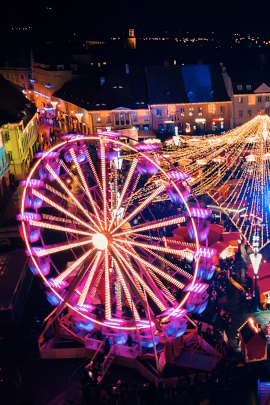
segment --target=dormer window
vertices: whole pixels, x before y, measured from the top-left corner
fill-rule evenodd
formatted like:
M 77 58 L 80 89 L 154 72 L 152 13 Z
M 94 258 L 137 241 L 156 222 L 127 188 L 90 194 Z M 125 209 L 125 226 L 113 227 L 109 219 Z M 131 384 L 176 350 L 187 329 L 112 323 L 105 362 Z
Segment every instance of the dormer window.
M 214 91 L 212 89 L 210 92 L 210 97 L 213 98 L 214 96 Z
M 193 94 L 193 92 L 191 91 L 188 92 L 188 97 L 191 98 Z
M 242 90 L 243 86 L 241 85 L 237 85 L 237 90 Z
M 251 90 L 251 85 L 249 83 L 247 86 L 246 84 L 246 89 L 249 90 Z

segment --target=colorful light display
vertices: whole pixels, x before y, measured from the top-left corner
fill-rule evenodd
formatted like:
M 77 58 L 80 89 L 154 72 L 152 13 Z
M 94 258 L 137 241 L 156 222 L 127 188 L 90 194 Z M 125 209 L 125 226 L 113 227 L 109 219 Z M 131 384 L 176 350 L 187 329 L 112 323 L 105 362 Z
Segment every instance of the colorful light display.
M 162 329 L 170 317 L 182 319 L 178 330 L 174 323 L 172 330 L 178 335 L 184 332 L 185 304 L 191 292 L 195 291 L 200 256 L 211 257 L 211 249 L 200 249 L 196 225 L 192 217 L 207 217 L 207 209 L 190 210 L 187 202 L 186 181 L 190 176 L 172 166 L 168 172 L 162 166 L 169 163 L 153 148 L 135 148 L 118 140 L 114 133 L 104 133 L 87 136 L 77 135 L 67 136 L 62 142 L 40 157 L 26 181 L 22 183 L 24 187 L 21 211 L 17 219 L 21 221 L 22 232 L 33 271 L 41 276 L 47 289 L 47 295 L 53 306 L 67 307 L 75 325 L 97 325 L 123 330 L 147 329 L 151 325 Z M 188 220 L 195 236 L 192 244 L 177 242 L 172 248 L 166 245 L 162 234 Z M 166 208 L 160 215 L 159 205 L 169 200 L 171 191 L 174 195 L 175 204 L 184 204 L 185 215 L 177 215 Z M 194 260 L 193 275 L 181 268 L 188 249 Z M 28 227 L 39 232 L 39 238 L 32 244 Z M 115 150 L 122 160 L 122 168 L 114 164 Z M 28 210 L 28 201 L 30 197 L 39 201 L 39 205 L 33 205 Z M 97 151 L 95 158 L 91 155 L 89 145 L 94 143 Z M 181 301 L 177 301 L 175 294 L 180 288 L 183 292 Z M 54 319 L 59 313 L 54 309 L 48 318 Z

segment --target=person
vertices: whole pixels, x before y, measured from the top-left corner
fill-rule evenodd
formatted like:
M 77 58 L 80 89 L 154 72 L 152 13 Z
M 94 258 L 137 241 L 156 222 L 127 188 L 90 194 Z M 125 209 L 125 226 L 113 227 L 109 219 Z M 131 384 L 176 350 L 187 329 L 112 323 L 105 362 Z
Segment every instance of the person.
M 104 347 L 105 356 L 107 356 L 110 350 L 110 345 L 109 338 L 107 335 L 105 340 Z
M 127 342 L 128 346 L 128 347 L 132 347 L 132 337 L 128 334 Z
M 198 325 L 198 335 L 202 336 L 201 335 L 202 329 L 202 324 L 199 320 Z
M 267 297 L 267 310 L 270 310 L 270 295 L 268 292 Z

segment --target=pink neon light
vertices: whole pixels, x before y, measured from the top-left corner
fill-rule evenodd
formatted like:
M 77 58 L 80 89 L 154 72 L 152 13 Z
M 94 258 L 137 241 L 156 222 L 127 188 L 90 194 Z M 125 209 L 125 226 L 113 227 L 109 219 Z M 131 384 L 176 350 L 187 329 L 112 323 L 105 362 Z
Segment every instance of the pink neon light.
M 185 172 L 181 172 L 177 170 L 172 170 L 174 171 L 169 171 L 168 174 L 169 178 L 175 180 L 185 180 L 189 178 L 190 178 L 190 174 L 189 174 Z
M 184 291 L 188 291 L 195 292 L 200 294 L 204 292 L 208 287 L 208 284 L 206 283 L 201 283 L 197 282 L 192 285 L 192 283 L 188 284 L 184 289 Z
M 35 179 L 30 179 L 30 181 L 28 183 L 28 187 L 31 188 L 38 188 L 45 185 L 43 180 Z M 26 185 L 26 180 L 23 180 L 19 182 L 19 184 L 20 186 L 25 187 Z
M 23 216 L 21 213 L 16 215 L 16 219 L 20 221 L 24 220 L 25 221 L 27 222 L 31 220 L 38 221 L 42 218 L 41 217 L 40 214 L 35 213 L 31 212 L 24 212 Z
M 207 218 L 211 216 L 211 210 L 202 208 L 191 207 L 190 210 L 192 217 L 205 218 Z

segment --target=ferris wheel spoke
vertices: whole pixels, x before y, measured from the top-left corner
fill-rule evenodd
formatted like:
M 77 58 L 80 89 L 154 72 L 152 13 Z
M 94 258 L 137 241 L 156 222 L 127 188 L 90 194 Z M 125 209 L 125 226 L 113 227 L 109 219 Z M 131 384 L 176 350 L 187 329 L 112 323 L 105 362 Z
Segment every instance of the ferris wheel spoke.
M 109 268 L 109 263 L 108 250 L 106 247 L 105 252 L 105 318 L 107 319 L 111 319 L 111 304 L 110 287 Z
M 111 245 L 110 248 L 113 253 L 114 259 L 117 263 L 119 267 L 122 271 L 122 273 L 125 277 L 126 280 L 128 280 L 132 290 L 139 300 L 143 305 L 146 311 L 147 307 L 147 302 L 145 298 L 145 295 L 144 290 L 141 283 L 140 282 L 139 278 L 136 277 L 136 271 L 133 267 L 128 258 L 129 257 L 124 257 L 115 246 Z M 162 302 L 159 304 L 163 306 Z M 151 312 L 153 315 L 153 312 L 151 308 Z M 157 297 L 155 299 L 159 301 Z
M 157 197 L 160 193 L 164 191 L 166 185 L 162 184 L 151 194 L 138 206 L 122 221 L 113 229 L 112 234 L 114 234 L 114 232 L 128 222 L 135 216 L 140 212 Z
M 125 212 L 126 213 L 129 206 L 132 201 L 132 197 L 135 192 L 136 189 L 138 184 L 141 177 L 141 173 L 138 173 L 135 181 L 130 194 L 131 195 L 127 198 L 127 202 L 124 208 Z
M 101 263 L 97 272 L 96 276 L 93 281 L 93 285 L 90 290 L 89 295 L 89 296 L 92 300 L 95 296 L 97 292 L 98 287 L 101 280 L 102 276 L 104 272 L 104 263 Z
M 94 165 L 91 157 L 88 150 L 86 150 L 86 155 L 90 166 L 93 174 L 101 192 L 102 194 L 103 192 L 102 187 L 98 176 Z
M 101 228 L 102 230 L 103 228 L 100 217 L 97 211 L 95 203 L 89 190 L 89 186 L 87 184 L 83 173 L 80 165 L 78 161 L 77 157 L 73 148 L 69 148 L 71 149 L 69 151 L 72 157 L 76 168 L 83 185 L 84 191 L 86 194 L 90 202 L 96 218 L 97 218 Z
M 47 183 L 46 184 L 46 189 L 55 195 L 59 197 L 61 198 L 59 199 L 66 200 L 68 203 L 69 201 L 69 200 L 66 195 L 65 195 L 59 191 L 57 190 Z
M 79 265 L 85 261 L 87 257 L 91 255 L 94 250 L 95 249 L 90 249 L 83 255 L 78 259 L 70 266 L 65 270 L 54 280 L 54 284 L 57 286 L 60 283 L 66 278 L 71 275 L 72 272 L 76 269 Z
M 134 278 L 138 280 L 141 285 L 145 290 L 151 298 L 156 304 L 162 312 L 165 311 L 166 307 L 165 306 L 160 300 L 153 292 L 146 283 L 135 270 L 131 265 L 123 256 L 118 249 L 118 254 L 120 258 L 122 261 L 131 272 Z M 131 254 L 120 246 L 116 246 L 124 250 L 126 253 Z
M 52 224 L 45 222 L 37 221 L 33 220 L 29 220 L 29 224 L 34 226 L 48 229 L 52 230 L 59 231 L 67 233 L 78 234 L 86 236 L 91 236 L 94 234 L 92 233 L 80 230 L 78 230 L 74 228 L 70 228 Z
M 187 252 L 185 251 L 175 249 L 164 247 L 158 245 L 154 245 L 146 244 L 134 241 L 129 240 L 125 240 L 124 243 L 125 244 L 138 247 L 138 248 L 154 250 L 158 250 L 157 251 L 166 253 L 183 257 L 183 258 L 187 256 Z M 119 239 L 116 239 L 115 237 L 114 241 L 117 242 L 124 242 Z
M 138 321 L 140 320 L 140 317 L 137 311 L 137 309 L 131 295 L 124 278 L 122 274 L 118 264 L 116 260 L 113 259 L 113 261 L 116 271 L 126 297 L 130 308 L 133 311 L 135 320 Z
M 92 262 L 89 266 L 87 270 L 87 274 L 89 269 L 90 271 L 86 281 L 81 294 L 78 301 L 78 305 L 81 306 L 84 304 L 85 300 L 89 290 L 95 273 L 100 260 L 101 255 L 101 251 L 98 251 L 95 258 L 93 265 L 92 266 Z
M 84 215 L 88 217 L 88 218 L 97 229 L 100 230 L 96 222 L 92 217 L 88 211 L 84 208 L 74 195 L 67 187 L 57 174 L 55 172 L 49 164 L 47 163 L 46 167 L 47 169 L 54 177 L 59 184 L 66 192 L 75 204 L 84 214 Z
M 175 216 L 174 216 L 163 219 L 165 220 L 161 220 L 151 221 L 147 222 L 147 225 L 141 226 L 133 226 L 131 229 L 114 234 L 114 237 L 126 235 L 132 233 L 136 234 L 137 232 L 141 232 L 158 228 L 162 228 L 168 226 L 174 225 L 185 222 L 187 218 L 183 217 L 179 217 L 179 215 Z
M 97 231 L 96 229 L 92 227 L 87 223 L 74 215 L 67 210 L 65 209 L 61 206 L 57 204 L 52 200 L 50 198 L 46 197 L 41 193 L 34 189 L 32 191 L 33 195 L 34 195 L 41 199 L 48 204 L 55 208 L 62 213 L 78 222 L 85 227 L 90 229 L 91 230 L 96 233 Z
M 151 269 L 149 269 L 149 272 L 156 283 L 161 289 L 162 294 L 163 294 L 166 301 L 169 301 L 171 305 L 174 305 L 176 301 L 176 299 L 171 293 L 165 286 L 161 281 Z
M 117 212 L 118 214 L 119 209 L 121 206 L 122 202 L 127 190 L 133 175 L 137 165 L 138 161 L 139 160 L 135 158 L 132 162 L 130 169 L 122 189 L 119 200 L 117 204 L 117 206 L 116 210 L 113 211 L 113 215 L 111 221 L 109 225 L 108 231 L 110 231 L 111 228 L 115 219 Z
M 172 263 L 168 260 L 161 256 L 155 253 L 150 251 L 149 249 L 145 248 L 146 251 L 153 256 L 162 262 L 166 265 L 170 267 L 176 271 L 179 274 L 183 276 L 188 279 L 192 279 L 193 277 L 192 275 L 179 267 Z
M 144 264 L 145 268 L 149 268 L 151 269 L 157 274 L 169 282 L 173 284 L 177 287 L 181 289 L 183 289 L 185 285 L 179 281 L 175 279 L 166 273 L 161 270 L 157 267 L 141 258 L 141 256 L 140 256 L 133 251 L 129 250 L 118 244 L 116 244 L 117 246 L 118 247 L 125 252 L 130 255 L 137 261 L 142 262 L 140 263 Z
M 102 185 L 103 191 L 102 189 L 103 201 L 103 205 L 104 227 L 106 231 L 107 229 L 107 196 L 106 177 L 106 170 L 105 151 L 105 147 L 103 142 L 101 139 L 100 143 L 101 145 L 100 149 L 101 153 L 101 167 L 102 181 Z
M 63 168 L 66 172 L 79 187 L 82 191 L 84 191 L 84 187 L 83 186 L 77 179 L 74 175 L 72 171 L 67 167 L 63 160 L 60 160 L 60 163 Z
M 60 245 L 60 244 L 42 247 L 34 247 L 31 249 L 32 253 L 38 257 L 42 257 L 56 253 L 61 252 L 62 252 L 78 247 L 92 243 L 92 239 L 87 239 L 87 240 L 76 242 L 78 243 L 71 243 L 73 244 L 68 243 L 63 245 Z
M 160 288 L 163 289 L 164 287 L 163 293 L 168 290 L 166 288 L 156 275 L 154 276 L 156 277 L 152 277 L 151 274 L 149 266 L 145 267 L 145 263 L 149 263 L 151 259 L 149 259 L 145 261 L 141 255 L 141 260 L 136 260 L 135 255 L 136 257 L 136 252 L 133 247 L 130 247 L 130 249 L 133 253 L 134 255 L 133 259 L 135 260 L 137 266 L 146 279 L 149 286 L 157 296 L 160 296 Z M 167 302 L 162 298 L 161 300 L 166 307 L 167 303 Z

